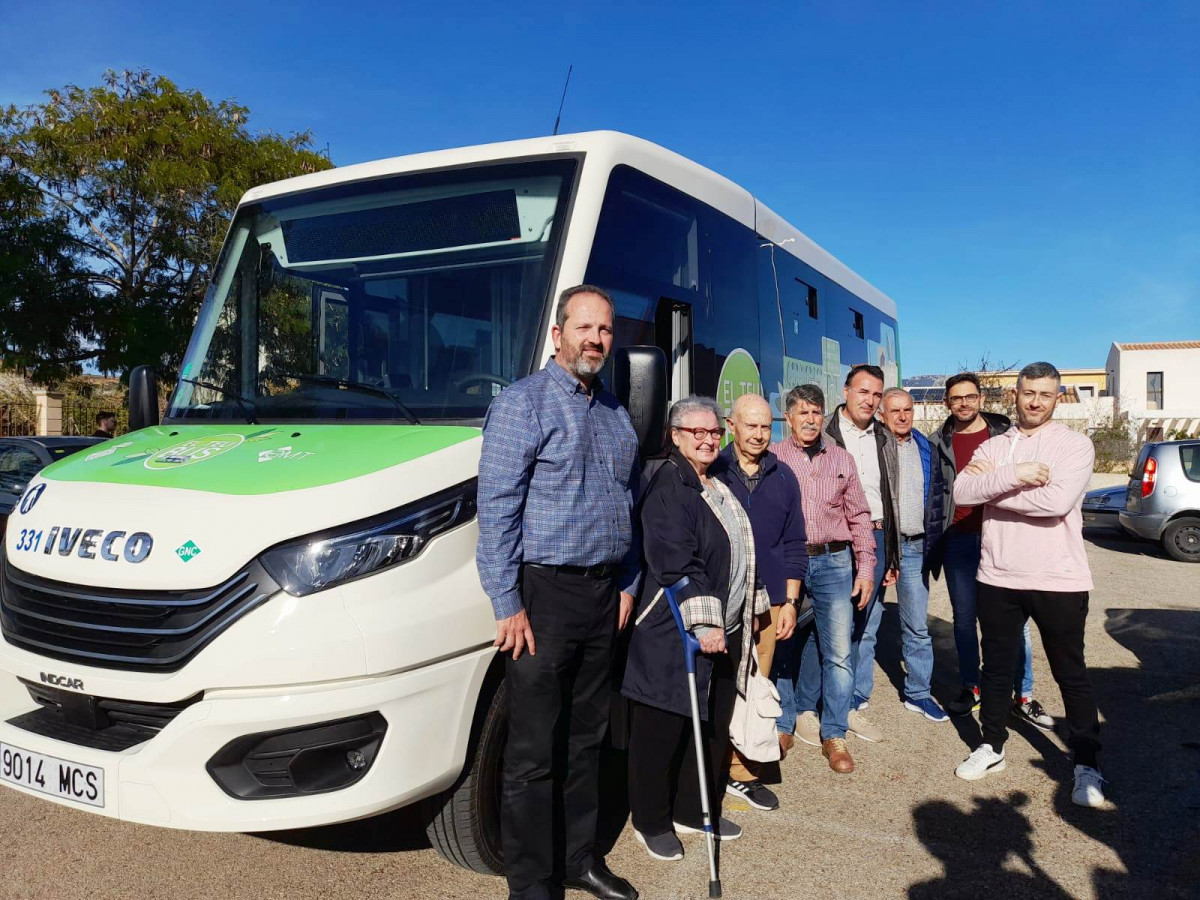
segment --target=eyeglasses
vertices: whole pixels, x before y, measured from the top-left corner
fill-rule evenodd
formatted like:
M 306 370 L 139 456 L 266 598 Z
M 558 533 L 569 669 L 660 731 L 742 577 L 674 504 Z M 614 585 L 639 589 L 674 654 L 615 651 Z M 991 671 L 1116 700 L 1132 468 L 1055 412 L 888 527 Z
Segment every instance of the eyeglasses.
M 703 441 L 706 437 L 710 437 L 715 440 L 719 440 L 723 437 L 725 432 L 723 428 L 708 429 L 702 428 L 690 428 L 679 426 L 673 426 L 676 430 L 683 431 L 690 433 L 696 441 Z
M 949 398 L 948 402 L 952 405 L 977 402 L 980 398 L 980 394 L 976 393 L 958 396 Z

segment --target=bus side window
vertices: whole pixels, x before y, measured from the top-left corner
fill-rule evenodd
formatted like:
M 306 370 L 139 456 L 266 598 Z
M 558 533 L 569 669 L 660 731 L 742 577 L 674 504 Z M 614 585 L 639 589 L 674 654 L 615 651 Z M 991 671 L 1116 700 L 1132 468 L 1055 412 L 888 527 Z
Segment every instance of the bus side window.
M 320 313 L 318 339 L 318 373 L 345 379 L 349 378 L 349 321 L 348 304 L 343 296 L 335 292 L 317 286 L 313 289 L 319 293 L 319 305 Z
M 800 287 L 804 300 L 809 318 L 815 320 L 819 319 L 819 312 L 818 293 L 816 288 L 796 277 L 796 281 Z

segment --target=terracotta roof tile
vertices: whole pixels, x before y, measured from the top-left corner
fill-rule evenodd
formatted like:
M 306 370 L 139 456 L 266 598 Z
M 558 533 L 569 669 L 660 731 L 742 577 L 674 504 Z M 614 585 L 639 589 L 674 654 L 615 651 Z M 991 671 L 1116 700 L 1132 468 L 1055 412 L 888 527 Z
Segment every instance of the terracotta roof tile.
M 1139 351 L 1140 350 L 1166 350 L 1189 349 L 1200 349 L 1200 341 L 1173 341 L 1167 342 L 1125 343 L 1116 343 L 1117 348 L 1122 351 L 1129 350 Z

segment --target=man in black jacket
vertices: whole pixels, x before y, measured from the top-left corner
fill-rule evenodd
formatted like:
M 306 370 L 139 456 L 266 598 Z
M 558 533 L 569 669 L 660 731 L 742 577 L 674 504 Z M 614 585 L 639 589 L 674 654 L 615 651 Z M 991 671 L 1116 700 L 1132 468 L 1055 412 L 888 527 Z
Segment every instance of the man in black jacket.
M 882 730 L 864 716 L 873 688 L 876 638 L 881 619 L 886 588 L 894 583 L 900 562 L 898 482 L 898 454 L 895 439 L 876 417 L 884 390 L 884 374 L 878 366 L 857 364 L 849 371 L 844 388 L 844 402 L 826 418 L 825 433 L 854 457 L 870 510 L 876 541 L 876 566 L 873 576 L 875 592 L 867 606 L 856 614 L 852 644 L 852 659 L 855 683 L 848 729 L 861 739 L 873 743 L 885 739 Z
M 117 421 L 115 413 L 108 411 L 102 411 L 96 414 L 95 419 L 96 430 L 93 433 L 92 437 L 103 438 L 114 438 Z
M 767 401 L 757 394 L 745 394 L 736 400 L 726 423 L 733 441 L 725 447 L 713 469 L 713 475 L 727 485 L 746 511 L 752 527 L 759 576 L 770 597 L 770 621 L 763 621 L 755 641 L 759 672 L 770 677 L 776 641 L 788 640 L 795 630 L 803 580 L 807 569 L 807 540 L 800 500 L 800 489 L 794 474 L 768 450 L 772 435 L 773 414 Z M 732 750 L 727 793 L 741 798 L 757 809 L 774 810 L 779 805 L 777 796 L 758 779 L 761 765 Z M 785 754 L 792 735 L 780 735 L 781 751 Z
M 983 390 L 975 373 L 962 372 L 947 379 L 945 403 L 950 413 L 943 425 L 935 443 L 942 473 L 943 509 L 947 527 L 944 537 L 934 549 L 930 567 L 936 575 L 938 565 L 944 567 L 951 602 L 962 691 L 957 699 L 946 704 L 947 712 L 957 716 L 967 715 L 979 706 L 980 662 L 976 610 L 976 578 L 981 552 L 982 507 L 956 507 L 953 497 L 954 479 L 969 463 L 976 449 L 985 441 L 1009 430 L 1012 424 L 1006 416 L 981 410 Z M 1033 697 L 1032 646 L 1029 626 L 1026 622 L 1020 660 L 1015 672 L 1013 714 L 1044 730 L 1053 729 L 1053 720 Z

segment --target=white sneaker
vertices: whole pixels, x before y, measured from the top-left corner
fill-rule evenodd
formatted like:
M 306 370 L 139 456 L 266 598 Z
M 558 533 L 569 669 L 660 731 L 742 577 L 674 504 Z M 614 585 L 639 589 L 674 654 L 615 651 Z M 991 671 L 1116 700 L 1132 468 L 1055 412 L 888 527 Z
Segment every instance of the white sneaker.
M 805 743 L 817 747 L 821 746 L 820 729 L 820 720 L 814 711 L 804 711 L 797 718 L 795 728 L 795 737 Z
M 1105 801 L 1102 786 L 1104 779 L 1099 771 L 1092 767 L 1077 764 L 1074 768 L 1074 785 L 1072 793 L 1072 802 L 1078 806 L 1089 807 L 1101 807 Z
M 1013 701 L 1012 714 L 1017 717 L 1026 720 L 1043 731 L 1053 731 L 1055 724 L 1053 717 L 1048 714 L 1039 702 L 1031 697 L 1025 697 Z
M 975 749 L 967 759 L 956 768 L 955 775 L 964 780 L 972 781 L 981 779 L 987 775 L 1005 770 L 1006 765 L 1003 751 L 996 753 L 990 744 L 984 743 Z

